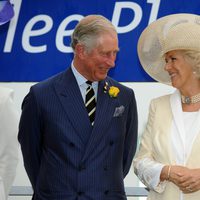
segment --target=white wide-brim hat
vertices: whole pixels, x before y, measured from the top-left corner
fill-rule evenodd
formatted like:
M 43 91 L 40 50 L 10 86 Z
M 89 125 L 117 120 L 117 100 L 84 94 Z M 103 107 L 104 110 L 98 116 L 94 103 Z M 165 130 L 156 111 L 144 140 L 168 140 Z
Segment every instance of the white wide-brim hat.
M 2 25 L 8 22 L 14 15 L 14 10 L 12 4 L 11 5 L 10 1 L 6 0 L 7 1 L 0 1 L 0 25 Z
M 138 44 L 138 55 L 142 66 L 147 73 L 154 79 L 160 82 L 167 84 L 171 84 L 170 77 L 168 73 L 164 69 L 165 63 L 164 58 L 164 54 L 172 50 L 193 50 L 200 51 L 200 15 L 182 13 L 180 14 L 175 14 L 166 16 L 159 19 L 149 25 L 142 33 L 139 39 Z

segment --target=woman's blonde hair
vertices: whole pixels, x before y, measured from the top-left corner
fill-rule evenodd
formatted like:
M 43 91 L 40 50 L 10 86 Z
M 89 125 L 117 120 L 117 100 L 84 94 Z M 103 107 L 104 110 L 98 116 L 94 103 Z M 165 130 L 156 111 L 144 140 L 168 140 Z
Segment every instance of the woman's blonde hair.
M 182 50 L 184 56 L 187 62 L 192 66 L 194 74 L 199 78 L 200 78 L 200 51 L 190 50 Z

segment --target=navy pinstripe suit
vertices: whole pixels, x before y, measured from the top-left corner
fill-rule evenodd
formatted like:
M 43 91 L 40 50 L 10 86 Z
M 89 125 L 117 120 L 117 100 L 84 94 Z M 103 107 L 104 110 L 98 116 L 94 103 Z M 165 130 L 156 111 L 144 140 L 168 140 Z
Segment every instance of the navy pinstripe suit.
M 34 200 L 126 200 L 123 180 L 129 170 L 136 149 L 137 139 L 137 111 L 135 99 L 133 91 L 108 77 L 103 81 L 99 81 L 98 93 L 98 97 L 94 127 L 91 126 L 85 106 L 77 83 L 70 67 L 69 69 L 47 80 L 34 85 L 24 100 L 22 106 L 22 113 L 20 122 L 18 139 L 21 144 L 25 167 L 34 191 Z M 111 98 L 103 89 L 106 80 L 109 85 L 118 87 L 120 92 L 117 98 Z M 123 113 L 114 114 L 120 106 L 124 107 Z

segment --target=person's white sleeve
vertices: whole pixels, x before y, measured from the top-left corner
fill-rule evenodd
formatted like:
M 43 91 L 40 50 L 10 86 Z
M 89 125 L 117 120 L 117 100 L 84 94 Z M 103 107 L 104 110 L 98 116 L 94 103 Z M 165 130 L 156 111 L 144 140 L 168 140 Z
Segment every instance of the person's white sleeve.
M 18 144 L 17 137 L 19 118 L 19 114 L 13 102 L 12 97 L 13 92 L 10 92 L 9 95 L 1 96 L 0 101 L 0 172 L 1 186 L 1 191 L 3 186 L 4 187 L 5 195 L 5 197 L 7 197 L 10 189 L 15 177 L 17 164 L 18 162 L 18 150 L 19 146 Z
M 134 162 L 134 170 L 139 179 L 150 189 L 155 191 L 159 193 L 162 193 L 164 190 L 166 186 L 166 181 L 160 182 L 160 177 L 161 171 L 164 166 L 163 164 L 156 162 L 148 158 L 144 158 L 139 160 L 135 159 Z
M 161 193 L 164 191 L 167 181 L 160 182 L 160 177 L 161 171 L 164 166 L 164 164 L 154 160 L 153 150 L 154 146 L 153 143 L 155 135 L 154 136 L 155 131 L 154 129 L 156 121 L 155 120 L 156 112 L 158 108 L 157 107 L 156 100 L 152 100 L 150 104 L 149 110 L 149 114 L 147 124 L 141 139 L 139 150 L 136 155 L 133 161 L 133 164 L 135 173 L 141 181 L 142 182 L 150 189 L 155 191 L 159 193 Z
M 1 177 L 0 178 L 0 200 L 6 200 L 4 186 L 3 181 Z

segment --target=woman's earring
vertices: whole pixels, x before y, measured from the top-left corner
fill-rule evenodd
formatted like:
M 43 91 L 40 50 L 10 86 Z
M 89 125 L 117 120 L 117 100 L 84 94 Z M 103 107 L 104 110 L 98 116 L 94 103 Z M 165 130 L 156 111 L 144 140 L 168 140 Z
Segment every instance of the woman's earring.
M 193 73 L 195 76 L 197 72 L 195 71 L 193 71 Z

